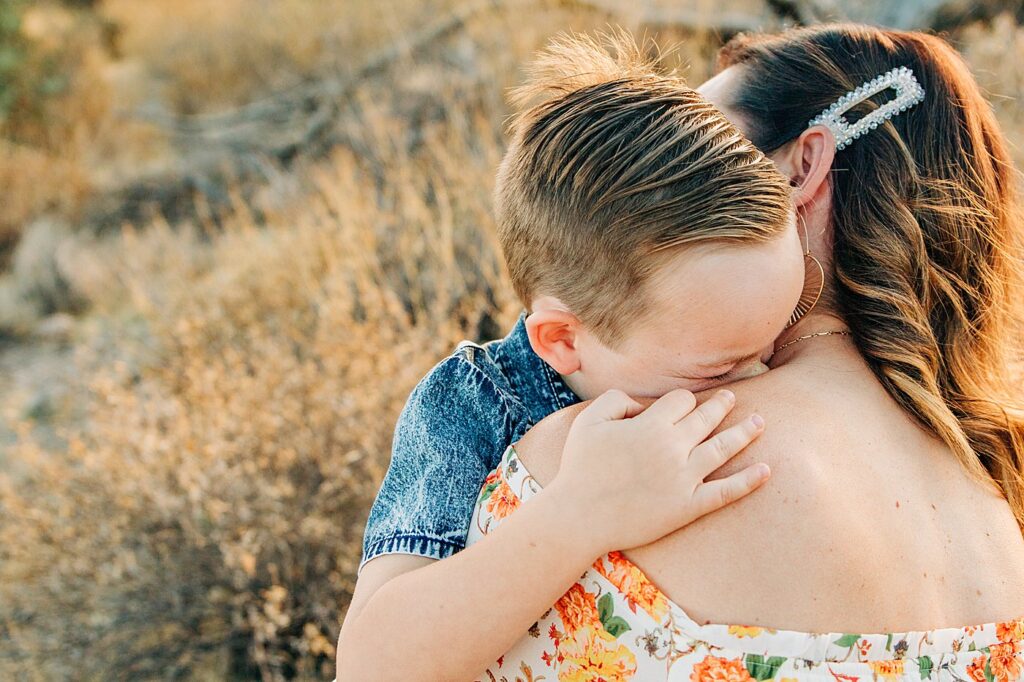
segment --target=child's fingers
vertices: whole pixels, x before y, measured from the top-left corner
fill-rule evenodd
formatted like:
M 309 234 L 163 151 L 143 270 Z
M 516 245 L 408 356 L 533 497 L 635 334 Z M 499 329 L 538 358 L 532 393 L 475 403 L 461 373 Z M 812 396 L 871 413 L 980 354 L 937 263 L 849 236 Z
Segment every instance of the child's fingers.
M 573 424 L 592 425 L 608 421 L 619 420 L 635 416 L 643 411 L 644 407 L 621 390 L 611 389 L 602 394 L 576 416 Z
M 767 464 L 759 463 L 750 466 L 728 477 L 701 484 L 694 492 L 693 501 L 696 514 L 692 517 L 695 519 L 724 507 L 746 496 L 762 485 L 771 475 L 770 469 Z
M 697 407 L 678 423 L 677 427 L 689 443 L 697 444 L 703 442 L 717 428 L 732 409 L 735 404 L 735 395 L 730 391 L 723 389 Z
M 670 424 L 675 424 L 692 412 L 696 404 L 696 399 L 693 393 L 684 389 L 677 389 L 665 394 L 647 408 L 643 415 L 643 419 L 653 422 L 662 422 Z
M 692 466 L 694 473 L 702 479 L 711 474 L 744 449 L 764 432 L 764 421 L 759 415 L 755 415 L 743 422 L 726 429 L 707 440 L 692 450 L 687 466 Z

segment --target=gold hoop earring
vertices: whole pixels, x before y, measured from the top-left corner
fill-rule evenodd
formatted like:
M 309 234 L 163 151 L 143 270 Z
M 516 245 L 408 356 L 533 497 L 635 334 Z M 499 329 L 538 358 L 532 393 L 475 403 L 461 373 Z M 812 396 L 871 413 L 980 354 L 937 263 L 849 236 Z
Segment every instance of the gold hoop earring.
M 820 299 L 823 291 L 825 277 L 823 267 L 819 261 L 811 254 L 809 246 L 809 236 L 804 225 L 804 231 L 806 239 L 806 244 L 804 252 L 805 268 L 805 276 L 804 289 L 790 318 L 787 328 L 791 327 L 809 313 L 816 305 Z M 813 267 L 808 266 L 808 260 L 812 263 Z M 802 222 L 798 215 L 798 221 Z

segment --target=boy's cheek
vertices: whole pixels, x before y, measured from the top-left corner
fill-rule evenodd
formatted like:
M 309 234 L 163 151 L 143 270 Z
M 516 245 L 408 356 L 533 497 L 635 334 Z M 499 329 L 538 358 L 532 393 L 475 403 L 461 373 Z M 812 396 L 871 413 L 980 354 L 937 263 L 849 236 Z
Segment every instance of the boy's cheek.
M 646 377 L 634 374 L 607 378 L 601 385 L 595 388 L 595 397 L 604 391 L 610 389 L 617 389 L 623 391 L 635 399 L 653 401 L 676 389 L 684 389 L 696 392 L 701 390 L 703 382 L 682 380 L 675 378 L 669 378 L 658 375 Z
M 632 392 L 626 392 L 639 399 L 643 398 L 655 400 L 675 390 L 682 389 L 697 393 L 726 383 L 722 381 L 717 382 L 705 380 L 687 380 L 674 378 L 666 379 L 655 379 L 641 388 Z

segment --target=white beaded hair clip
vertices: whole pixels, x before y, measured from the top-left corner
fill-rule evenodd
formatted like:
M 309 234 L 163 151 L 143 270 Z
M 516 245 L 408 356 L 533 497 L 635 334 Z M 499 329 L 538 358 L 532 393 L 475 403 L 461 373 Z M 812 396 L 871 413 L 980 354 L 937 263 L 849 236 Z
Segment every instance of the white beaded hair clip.
M 835 137 L 837 150 L 842 150 L 855 140 L 897 114 L 905 111 L 923 100 L 926 93 L 908 67 L 898 67 L 867 82 L 842 97 L 820 114 L 809 122 L 808 126 L 821 125 L 828 127 Z M 875 95 L 890 88 L 896 91 L 895 96 L 855 123 L 850 122 L 843 116 L 847 111 Z

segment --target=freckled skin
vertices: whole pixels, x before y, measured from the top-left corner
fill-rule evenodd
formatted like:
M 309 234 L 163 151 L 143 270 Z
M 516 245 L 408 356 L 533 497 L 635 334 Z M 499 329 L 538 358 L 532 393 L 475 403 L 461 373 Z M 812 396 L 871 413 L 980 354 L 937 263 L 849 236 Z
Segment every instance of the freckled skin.
M 576 341 L 581 363 L 580 370 L 564 377 L 575 393 L 588 400 L 613 387 L 633 396 L 655 398 L 680 387 L 693 391 L 706 390 L 724 382 L 716 376 L 727 373 L 729 382 L 768 370 L 761 362 L 770 355 L 774 341 L 784 329 L 803 289 L 804 263 L 795 222 L 771 242 L 748 245 L 712 244 L 687 247 L 658 269 L 639 298 L 647 310 L 643 319 L 631 326 L 624 340 L 612 348 L 584 328 Z M 735 364 L 722 359 L 743 358 Z

